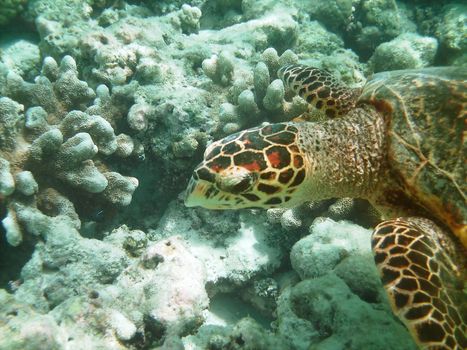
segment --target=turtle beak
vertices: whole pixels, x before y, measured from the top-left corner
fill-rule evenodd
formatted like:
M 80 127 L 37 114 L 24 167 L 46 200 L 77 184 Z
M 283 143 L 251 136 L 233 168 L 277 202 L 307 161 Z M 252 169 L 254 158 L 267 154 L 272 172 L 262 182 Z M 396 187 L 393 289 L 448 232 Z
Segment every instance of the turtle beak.
M 202 203 L 205 202 L 205 194 L 209 186 L 202 182 L 196 180 L 192 177 L 189 182 L 189 183 L 185 192 L 185 197 L 184 202 L 185 206 L 189 207 L 202 206 Z

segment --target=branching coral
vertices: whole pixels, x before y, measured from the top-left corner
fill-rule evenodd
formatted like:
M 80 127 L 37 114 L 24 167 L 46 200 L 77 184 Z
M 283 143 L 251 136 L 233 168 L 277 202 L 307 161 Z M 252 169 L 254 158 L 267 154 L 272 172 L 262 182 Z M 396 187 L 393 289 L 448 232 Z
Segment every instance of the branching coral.
M 6 198 L 7 216 L 2 222 L 5 228 L 8 242 L 13 245 L 21 244 L 24 231 L 39 234 L 40 230 L 28 226 L 29 216 L 25 214 L 26 208 L 37 207 L 44 213 L 53 216 L 64 213 L 75 223 L 74 227 L 79 227 L 80 223 L 73 206 L 67 196 L 79 202 L 83 200 L 92 200 L 104 202 L 117 206 L 128 205 L 138 184 L 138 179 L 123 176 L 117 172 L 112 171 L 110 164 L 106 159 L 111 155 L 128 156 L 133 150 L 131 137 L 124 134 L 116 135 L 110 122 L 102 117 L 91 112 L 99 110 L 99 105 L 88 108 L 95 96 L 94 91 L 83 81 L 79 80 L 76 64 L 72 57 L 66 55 L 59 66 L 51 57 L 45 58 L 42 70 L 42 74 L 36 78 L 34 83 L 25 82 L 21 76 L 11 72 L 7 75 L 2 94 L 7 97 L 0 97 L 0 171 L 1 175 L 0 188 L 1 195 Z
M 252 80 L 251 84 L 242 77 L 233 80 L 234 62 L 224 53 L 203 61 L 203 72 L 216 83 L 223 85 L 231 84 L 229 91 L 229 102 L 223 103 L 220 107 L 219 118 L 223 126 L 223 132 L 227 134 L 266 120 L 275 122 L 289 120 L 307 111 L 307 103 L 299 97 L 293 97 L 290 101 L 286 98 L 286 94 L 283 82 L 277 78 L 277 70 L 281 66 L 298 62 L 298 58 L 291 50 L 287 50 L 280 57 L 274 48 L 268 48 L 261 55 L 260 60 L 254 68 L 252 74 Z

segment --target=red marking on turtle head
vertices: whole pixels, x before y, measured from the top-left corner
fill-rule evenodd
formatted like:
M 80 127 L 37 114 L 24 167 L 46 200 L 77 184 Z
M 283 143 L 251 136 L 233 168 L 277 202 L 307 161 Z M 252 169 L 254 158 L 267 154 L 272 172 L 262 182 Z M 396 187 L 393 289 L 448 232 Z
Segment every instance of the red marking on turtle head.
M 250 171 L 259 171 L 261 170 L 261 166 L 260 165 L 257 161 L 253 161 L 250 163 L 240 165 L 242 166 L 246 169 Z
M 217 173 L 218 173 L 222 170 L 224 169 L 219 165 L 218 164 L 214 164 L 209 168 L 213 171 Z
M 303 158 L 299 155 L 295 155 L 294 158 L 294 167 L 299 168 L 303 165 Z
M 275 151 L 268 154 L 268 159 L 272 166 L 274 167 L 278 167 L 281 163 L 280 153 L 276 151 Z

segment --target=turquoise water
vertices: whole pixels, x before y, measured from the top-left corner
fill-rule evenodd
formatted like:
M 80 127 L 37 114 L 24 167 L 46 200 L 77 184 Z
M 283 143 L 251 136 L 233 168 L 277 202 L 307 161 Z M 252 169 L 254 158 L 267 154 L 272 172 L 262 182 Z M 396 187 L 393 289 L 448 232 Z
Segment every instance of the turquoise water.
M 373 260 L 370 235 L 381 217 L 366 200 L 349 198 L 350 189 L 343 198 L 310 199 L 295 208 L 258 208 L 221 211 L 185 206 L 186 189 L 194 170 L 215 147 L 212 142 L 249 128 L 294 120 L 301 116 L 310 121 L 327 119 L 315 102 L 297 96 L 293 86 L 276 73 L 281 66 L 299 64 L 324 70 L 357 98 L 366 81 L 377 72 L 447 66 L 457 67 L 461 78 L 467 64 L 467 6 L 459 1 L 329 0 L 230 0 L 154 1 L 0 0 L 0 220 L 0 349 L 345 349 L 417 349 L 408 329 L 393 314 Z M 214 174 L 216 186 L 226 189 L 264 159 L 261 147 L 253 145 L 256 154 L 234 160 L 249 165 L 248 171 L 236 169 L 222 185 Z M 282 151 L 269 158 L 268 165 L 285 160 Z M 230 160 L 220 159 L 216 165 L 222 172 Z M 278 139 L 285 145 L 290 134 Z

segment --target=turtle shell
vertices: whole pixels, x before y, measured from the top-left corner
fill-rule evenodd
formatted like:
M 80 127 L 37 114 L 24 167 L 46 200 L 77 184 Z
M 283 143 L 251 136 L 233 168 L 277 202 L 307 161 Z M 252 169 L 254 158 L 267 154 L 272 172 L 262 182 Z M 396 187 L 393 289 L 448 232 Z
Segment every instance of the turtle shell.
M 448 226 L 461 240 L 467 247 L 467 214 L 466 195 L 467 191 L 466 162 L 467 148 L 464 141 L 466 133 L 467 79 L 467 67 L 436 67 L 419 70 L 408 70 L 377 73 L 369 80 L 364 88 L 358 104 L 371 104 L 385 117 L 388 127 L 388 143 L 389 165 L 402 186 L 404 192 L 418 204 L 427 209 L 436 218 Z

